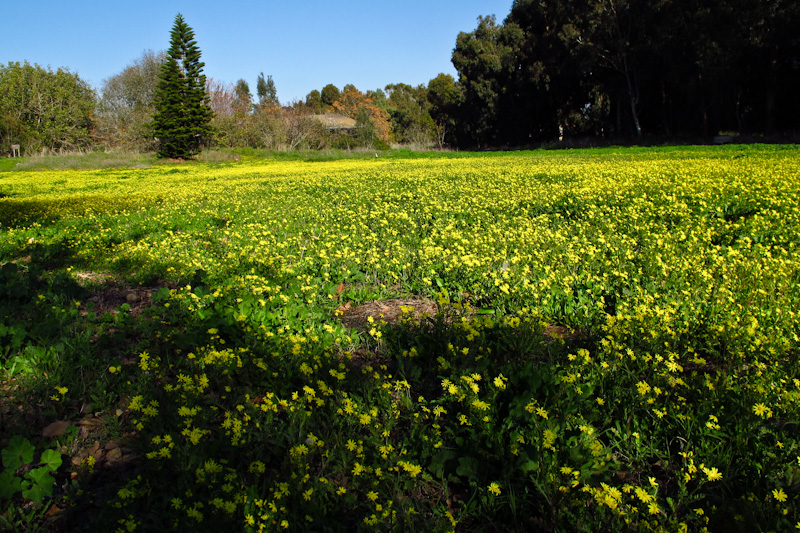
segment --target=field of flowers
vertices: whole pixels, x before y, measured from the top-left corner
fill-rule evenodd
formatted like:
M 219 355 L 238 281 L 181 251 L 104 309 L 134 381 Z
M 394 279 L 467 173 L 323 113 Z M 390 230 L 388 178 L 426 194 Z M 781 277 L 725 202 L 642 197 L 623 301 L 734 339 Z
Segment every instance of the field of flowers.
M 212 165 L 190 163 L 134 169 L 0 173 L 0 447 L 4 447 L 0 495 L 0 526 L 129 531 L 168 530 L 338 531 L 345 529 L 389 531 L 774 531 L 800 528 L 800 149 L 789 145 L 435 155 L 331 161 L 244 161 Z M 346 318 L 360 308 L 385 309 L 402 298 L 399 320 L 371 314 L 355 327 Z M 420 315 L 412 302 L 428 302 L 439 312 Z

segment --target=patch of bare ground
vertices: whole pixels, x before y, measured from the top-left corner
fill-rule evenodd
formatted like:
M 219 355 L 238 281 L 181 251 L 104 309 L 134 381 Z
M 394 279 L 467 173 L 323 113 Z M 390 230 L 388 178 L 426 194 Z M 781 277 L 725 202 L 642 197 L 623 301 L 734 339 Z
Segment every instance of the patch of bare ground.
M 423 297 L 411 297 L 409 298 L 399 298 L 375 301 L 353 306 L 348 302 L 337 309 L 342 325 L 363 332 L 367 332 L 373 327 L 369 320 L 370 316 L 376 324 L 380 324 L 382 321 L 392 325 L 400 323 L 401 317 L 410 317 L 415 320 L 421 320 L 427 317 L 434 317 L 438 311 L 438 306 L 434 301 Z
M 124 432 L 119 436 L 112 436 L 116 433 L 114 426 L 127 425 L 125 419 L 128 413 L 117 409 L 117 413 L 87 415 L 77 422 L 79 429 L 68 455 L 70 455 L 72 464 L 77 467 L 94 464 L 95 469 L 116 469 L 131 467 L 140 456 L 128 445 L 137 438 L 133 432 Z
M 349 302 L 339 307 L 336 313 L 344 326 L 366 333 L 376 324 L 384 322 L 391 325 L 399 324 L 402 318 L 410 318 L 415 321 L 420 321 L 428 317 L 435 317 L 440 310 L 438 305 L 433 300 L 423 297 L 410 297 L 374 301 L 354 306 Z M 549 324 L 544 327 L 543 334 L 548 341 L 562 341 L 573 342 L 586 338 L 590 332 L 584 329 L 575 329 L 561 325 Z M 449 324 L 454 319 L 462 316 L 471 317 L 474 313 L 471 307 L 465 306 L 457 309 L 450 309 L 446 320 Z M 373 323 L 368 322 L 371 316 Z
M 546 325 L 543 332 L 545 337 L 553 340 L 576 341 L 588 334 L 587 332 L 579 329 L 572 329 L 565 326 L 555 325 Z
M 84 403 L 79 420 L 58 420 L 51 423 L 43 429 L 41 435 L 48 442 L 50 438 L 62 436 L 65 432 L 70 435 L 70 439 L 59 439 L 62 444 L 58 449 L 64 458 L 64 466 L 55 474 L 56 484 L 54 495 L 60 495 L 70 483 L 79 483 L 82 495 L 91 499 L 96 507 L 101 507 L 114 493 L 119 481 L 135 474 L 142 462 L 143 456 L 135 451 L 137 436 L 134 432 L 121 430 L 127 425 L 126 419 L 129 412 L 119 409 L 114 413 L 105 414 L 84 412 L 92 407 Z M 67 524 L 68 518 L 59 505 L 55 503 L 48 510 L 45 522 L 47 531 L 73 531 L 72 527 Z M 93 516 L 86 516 L 79 519 L 87 530 L 94 530 L 91 524 L 97 518 Z M 77 431 L 67 433 L 73 427 L 77 427 Z
M 410 297 L 408 298 L 398 298 L 374 301 L 354 306 L 349 302 L 340 306 L 335 312 L 345 326 L 366 334 L 376 325 L 383 323 L 395 325 L 410 317 L 416 321 L 437 315 L 438 307 L 434 301 L 423 297 Z M 362 370 L 369 366 L 391 364 L 380 348 L 372 347 L 370 348 L 359 348 L 349 353 L 348 358 L 351 365 Z
M 93 312 L 101 316 L 106 313 L 117 314 L 120 306 L 127 303 L 130 307 L 129 314 L 135 318 L 140 316 L 144 310 L 152 305 L 152 297 L 162 287 L 175 288 L 176 285 L 168 283 L 161 283 L 150 286 L 133 285 L 119 282 L 111 274 L 92 272 L 78 272 L 74 274 L 79 285 L 93 287 L 91 296 L 83 303 L 81 311 L 84 316 L 89 313 L 86 306 L 90 301 L 93 305 Z
M 120 408 L 113 413 L 91 413 L 91 405 L 83 404 L 80 410 L 80 420 L 56 420 L 43 428 L 41 434 L 45 438 L 60 437 L 74 425 L 78 428 L 73 439 L 62 447 L 61 452 L 70 457 L 71 464 L 79 469 L 84 468 L 93 471 L 100 469 L 113 468 L 118 469 L 130 464 L 140 457 L 129 445 L 137 436 L 132 432 L 124 432 L 118 436 L 120 428 L 124 427 L 129 413 Z M 77 471 L 72 471 L 72 478 L 77 477 Z
M 5 264 L 26 265 L 31 262 L 31 257 L 29 254 L 28 256 L 20 257 L 13 260 L 9 261 L 6 263 L 0 263 L 0 267 L 4 266 Z
M 55 475 L 57 483 L 56 491 L 67 485 L 68 481 L 80 478 L 91 487 L 101 487 L 110 480 L 118 479 L 122 471 L 136 468 L 142 457 L 135 449 L 136 433 L 127 430 L 129 412 L 121 408 L 109 413 L 93 413 L 91 404 L 71 402 L 68 407 L 59 405 L 56 413 L 44 414 L 46 405 L 31 403 L 27 399 L 17 396 L 10 402 L 0 401 L 2 436 L 0 445 L 6 445 L 9 436 L 19 433 L 27 434 L 31 431 L 39 436 L 47 448 L 58 442 L 57 450 L 65 457 L 64 467 Z M 7 393 L 9 388 L 15 388 L 17 384 L 12 380 L 1 385 L 0 389 Z M 55 505 L 55 510 L 47 514 L 55 518 L 60 509 Z

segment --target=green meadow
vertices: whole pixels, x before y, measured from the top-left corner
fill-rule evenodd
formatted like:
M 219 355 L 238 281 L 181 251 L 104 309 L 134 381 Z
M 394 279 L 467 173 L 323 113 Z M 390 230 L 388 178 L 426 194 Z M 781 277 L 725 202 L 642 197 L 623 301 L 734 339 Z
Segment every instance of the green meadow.
M 721 147 L 632 148 L 494 153 L 369 152 L 355 157 L 258 157 L 255 152 L 178 164 L 48 164 L 28 161 L 0 175 L 0 530 L 197 531 L 222 527 L 247 531 L 784 531 L 800 527 L 800 267 L 800 150 L 795 146 L 733 145 Z

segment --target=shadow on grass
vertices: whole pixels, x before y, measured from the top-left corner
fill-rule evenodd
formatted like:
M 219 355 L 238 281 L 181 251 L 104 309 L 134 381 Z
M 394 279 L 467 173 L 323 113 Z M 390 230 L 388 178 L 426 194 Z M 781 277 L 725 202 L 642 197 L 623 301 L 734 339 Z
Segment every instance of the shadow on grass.
M 123 199 L 108 196 L 100 194 L 75 196 L 62 198 L 55 200 L 18 198 L 12 195 L 6 195 L 0 194 L 0 226 L 11 227 L 27 226 L 36 223 L 42 224 L 51 223 L 60 219 L 73 216 L 82 216 L 88 213 L 104 213 L 115 212 L 125 208 L 132 204 Z
M 70 531 L 112 529 L 131 516 L 146 530 L 188 529 L 192 521 L 173 501 L 186 498 L 187 490 L 206 507 L 203 528 L 240 524 L 229 513 L 212 511 L 209 503 L 226 494 L 224 476 L 233 476 L 246 495 L 265 497 L 277 484 L 301 474 L 293 454 L 312 435 L 330 444 L 331 453 L 341 455 L 350 439 L 375 445 L 380 430 L 336 414 L 345 396 L 376 412 L 395 448 L 411 447 L 411 461 L 421 464 L 432 477 L 414 482 L 413 501 L 422 514 L 405 517 L 412 530 L 445 518 L 436 509 L 446 501 L 464 501 L 506 469 L 495 445 L 506 446 L 511 436 L 493 432 L 502 440 L 488 447 L 482 434 L 464 434 L 441 450 L 422 452 L 424 436 L 411 413 L 421 413 L 412 401 L 406 404 L 407 414 L 394 421 L 387 417 L 396 399 L 392 392 L 376 384 L 375 372 L 407 381 L 409 398 L 425 397 L 432 401 L 443 394 L 440 355 L 450 353 L 451 365 L 446 375 L 507 373 L 525 397 L 553 395 L 555 381 L 541 371 L 541 364 L 591 342 L 588 338 L 559 341 L 540 329 L 525 330 L 495 329 L 479 341 L 496 355 L 484 358 L 473 344 L 473 357 L 455 357 L 449 345 L 464 346 L 465 334 L 442 316 L 389 328 L 383 345 L 368 345 L 350 354 L 310 337 L 299 349 L 296 336 L 282 335 L 274 324 L 267 324 L 275 336 L 255 335 L 259 325 L 241 316 L 235 305 L 223 304 L 202 315 L 179 306 L 169 288 L 155 288 L 143 299 L 140 288 L 127 293 L 108 279 L 93 279 L 86 287 L 65 271 L 75 260 L 67 242 L 31 246 L 27 260 L 0 267 L 0 335 L 2 368 L 16 379 L 13 393 L 4 398 L 1 447 L 16 433 L 31 439 L 39 451 L 58 446 L 65 464 L 57 473 L 52 503 L 65 511 L 37 519 L 42 526 Z M 360 527 L 354 509 L 362 513 L 370 503 L 359 496 L 339 501 L 332 492 L 326 505 L 309 506 L 299 493 L 284 502 L 291 516 L 309 516 L 336 529 Z M 307 464 L 314 471 L 345 483 L 352 465 L 331 467 L 329 459 L 311 450 Z M 226 429 L 226 416 L 243 412 L 261 423 L 260 429 L 246 423 L 238 445 L 231 429 Z M 78 425 L 78 430 L 58 438 L 42 437 L 42 429 L 58 419 Z M 170 461 L 145 458 L 164 447 L 153 443 L 169 434 L 177 445 Z M 517 398 L 498 399 L 497 414 L 505 420 L 521 408 Z M 191 291 L 180 289 L 189 300 L 209 292 L 201 275 L 195 277 Z M 151 417 L 131 405 L 137 395 L 160 407 Z M 309 386 L 326 402 L 299 407 Z M 526 513 L 539 516 L 545 507 L 541 499 L 529 498 Z M 261 409 L 271 396 L 288 403 L 269 412 Z M 187 427 L 179 408 L 199 409 Z M 353 478 L 353 492 L 374 490 Z M 221 473 L 197 474 L 209 465 L 219 465 Z M 196 445 L 183 432 L 189 429 L 200 431 Z M 404 489 L 383 487 L 401 502 Z M 412 346 L 419 354 L 413 361 L 404 355 Z M 31 506 L 17 494 L 11 505 Z M 123 300 L 121 294 L 137 294 L 138 301 Z M 252 470 L 255 463 L 264 463 L 263 471 Z M 508 372 L 518 365 L 526 371 Z
M 67 242 L 31 246 L 28 260 L 0 267 L 0 339 L 3 369 L 19 374 L 17 393 L 4 397 L 1 447 L 16 433 L 32 439 L 39 450 L 58 448 L 66 464 L 57 473 L 52 503 L 66 510 L 36 520 L 44 527 L 69 531 L 114 529 L 128 519 L 151 531 L 241 526 L 242 514 L 257 511 L 243 503 L 269 499 L 285 485 L 293 488 L 279 499 L 287 517 L 301 524 L 306 517 L 333 530 L 358 529 L 374 509 L 370 494 L 414 510 L 393 524 L 402 530 L 441 530 L 447 525 L 445 512 L 458 515 L 465 530 L 556 530 L 560 520 L 577 519 L 603 523 L 600 507 L 581 507 L 580 516 L 569 506 L 558 507 L 550 478 L 564 465 L 580 465 L 598 479 L 613 480 L 620 472 L 635 478 L 657 477 L 667 494 L 675 483 L 650 456 L 627 471 L 613 460 L 596 461 L 578 429 L 556 424 L 588 424 L 599 429 L 603 446 L 611 446 L 611 407 L 625 413 L 626 406 L 593 407 L 593 391 L 565 384 L 573 361 L 583 349 L 595 354 L 597 340 L 588 332 L 575 332 L 519 317 L 481 316 L 459 307 L 384 328 L 381 342 L 366 342 L 351 352 L 310 331 L 288 332 L 239 308 L 241 294 L 205 307 L 194 305 L 214 290 L 199 272 L 188 287 L 133 289 L 99 277 L 85 287 L 65 271 L 75 259 Z M 538 446 L 551 426 L 571 439 L 556 455 Z M 55 420 L 67 420 L 80 428 L 60 439 L 42 436 L 42 429 Z M 516 498 L 486 499 L 486 488 L 497 481 Z M 380 478 L 402 463 L 421 468 L 413 480 L 398 471 Z M 354 463 L 372 468 L 368 475 L 353 475 Z M 23 510 L 31 505 L 18 495 L 10 505 Z M 318 495 L 308 501 L 302 494 L 310 488 Z M 186 509 L 203 513 L 200 523 Z M 336 495 L 339 485 L 348 487 L 345 496 Z M 232 501 L 236 514 L 223 510 Z
M 47 244 L 33 243 L 26 250 L 27 256 L 0 265 L 0 437 L 0 448 L 4 448 L 13 436 L 18 435 L 30 440 L 37 448 L 36 459 L 45 449 L 56 449 L 62 453 L 62 466 L 54 473 L 55 483 L 52 487 L 52 499 L 46 499 L 43 507 L 21 497 L 20 493 L 0 499 L 0 528 L 23 531 L 36 528 L 82 530 L 86 528 L 86 513 L 115 492 L 137 469 L 139 456 L 132 445 L 129 425 L 117 410 L 131 390 L 108 371 L 111 366 L 126 364 L 148 340 L 142 336 L 150 333 L 138 326 L 130 305 L 145 307 L 150 301 L 131 302 L 130 294 L 144 291 L 140 286 L 131 291 L 110 279 L 82 280 L 70 274 L 67 267 L 75 265 L 76 259 L 67 240 Z M 75 494 L 79 489 L 90 497 L 73 521 L 69 512 L 44 514 L 45 509 L 57 510 L 80 500 Z M 66 422 L 63 428 L 53 432 L 52 422 Z

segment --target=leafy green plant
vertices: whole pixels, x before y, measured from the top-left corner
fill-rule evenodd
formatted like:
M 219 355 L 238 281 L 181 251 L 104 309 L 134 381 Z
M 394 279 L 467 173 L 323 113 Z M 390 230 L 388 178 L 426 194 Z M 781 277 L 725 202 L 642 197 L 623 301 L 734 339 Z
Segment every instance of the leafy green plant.
M 2 457 L 4 469 L 0 475 L 0 500 L 10 500 L 20 491 L 23 497 L 40 504 L 46 498 L 52 495 L 55 480 L 52 474 L 61 466 L 62 462 L 61 454 L 51 449 L 45 450 L 40 456 L 37 467 L 33 468 L 34 462 L 35 447 L 27 439 L 18 435 L 11 439 L 8 445 L 2 450 Z

